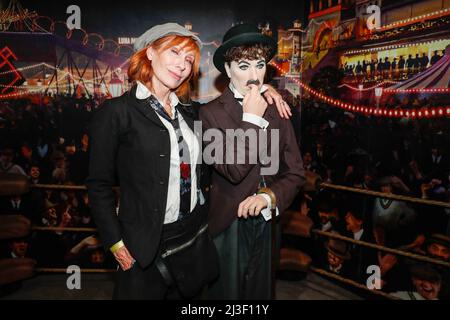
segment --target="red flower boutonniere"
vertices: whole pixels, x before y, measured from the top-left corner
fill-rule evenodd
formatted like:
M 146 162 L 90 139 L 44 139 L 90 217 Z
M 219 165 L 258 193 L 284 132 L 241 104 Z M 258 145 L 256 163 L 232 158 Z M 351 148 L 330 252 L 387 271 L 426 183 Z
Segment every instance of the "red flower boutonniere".
M 190 165 L 183 162 L 182 161 L 180 165 L 181 173 L 181 177 L 184 179 L 188 179 L 190 176 Z

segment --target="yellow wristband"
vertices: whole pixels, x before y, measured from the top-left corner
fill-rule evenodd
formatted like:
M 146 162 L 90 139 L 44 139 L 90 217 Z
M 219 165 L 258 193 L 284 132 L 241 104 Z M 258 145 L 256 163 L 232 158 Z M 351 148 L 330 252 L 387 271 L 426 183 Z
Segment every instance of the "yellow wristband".
M 115 244 L 112 247 L 111 245 L 110 251 L 113 253 L 117 252 L 121 247 L 125 246 L 122 240 L 121 240 Z
M 262 188 L 257 191 L 257 194 L 265 193 L 266 194 L 270 197 L 271 201 L 271 208 L 274 209 L 276 208 L 276 197 L 273 191 L 269 188 Z

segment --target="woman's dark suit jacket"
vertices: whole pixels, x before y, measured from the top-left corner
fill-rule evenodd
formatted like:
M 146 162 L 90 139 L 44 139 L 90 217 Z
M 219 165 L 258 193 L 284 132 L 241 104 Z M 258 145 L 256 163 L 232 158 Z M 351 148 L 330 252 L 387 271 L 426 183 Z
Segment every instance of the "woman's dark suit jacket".
M 89 126 L 90 152 L 89 177 L 86 181 L 91 209 L 103 246 L 107 249 L 122 239 L 130 252 L 143 269 L 154 260 L 159 246 L 166 208 L 170 163 L 170 142 L 169 133 L 154 111 L 145 101 L 136 98 L 136 85 L 131 90 L 120 97 L 108 100 L 96 111 Z M 191 106 L 179 105 L 178 109 L 192 131 L 196 114 Z M 120 198 L 119 215 L 116 214 L 115 196 L 112 187 L 120 184 Z M 202 181 L 203 172 L 197 164 L 197 180 Z M 200 182 L 199 188 L 208 185 Z M 203 187 L 203 195 L 208 188 Z

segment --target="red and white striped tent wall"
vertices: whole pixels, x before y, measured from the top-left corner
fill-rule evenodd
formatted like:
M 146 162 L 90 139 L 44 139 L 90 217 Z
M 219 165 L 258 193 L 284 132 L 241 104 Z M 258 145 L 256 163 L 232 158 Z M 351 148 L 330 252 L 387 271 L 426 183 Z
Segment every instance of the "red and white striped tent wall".
M 421 92 L 446 93 L 450 92 L 450 45 L 446 47 L 445 54 L 438 62 L 427 70 L 407 80 L 390 87 L 386 89 L 386 92 Z

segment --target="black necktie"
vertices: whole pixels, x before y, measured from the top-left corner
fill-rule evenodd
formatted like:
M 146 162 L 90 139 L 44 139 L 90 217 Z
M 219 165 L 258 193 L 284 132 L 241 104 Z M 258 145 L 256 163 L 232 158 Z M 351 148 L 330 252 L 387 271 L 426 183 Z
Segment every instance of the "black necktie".
M 162 117 L 168 121 L 173 127 L 175 131 L 177 138 L 179 148 L 180 164 L 180 206 L 178 220 L 183 219 L 186 215 L 190 213 L 191 201 L 191 173 L 189 149 L 187 144 L 183 137 L 182 132 L 180 128 L 177 109 L 175 109 L 175 115 L 174 119 L 171 119 L 157 99 L 157 98 L 152 95 L 148 99 L 149 103 L 154 110 Z

